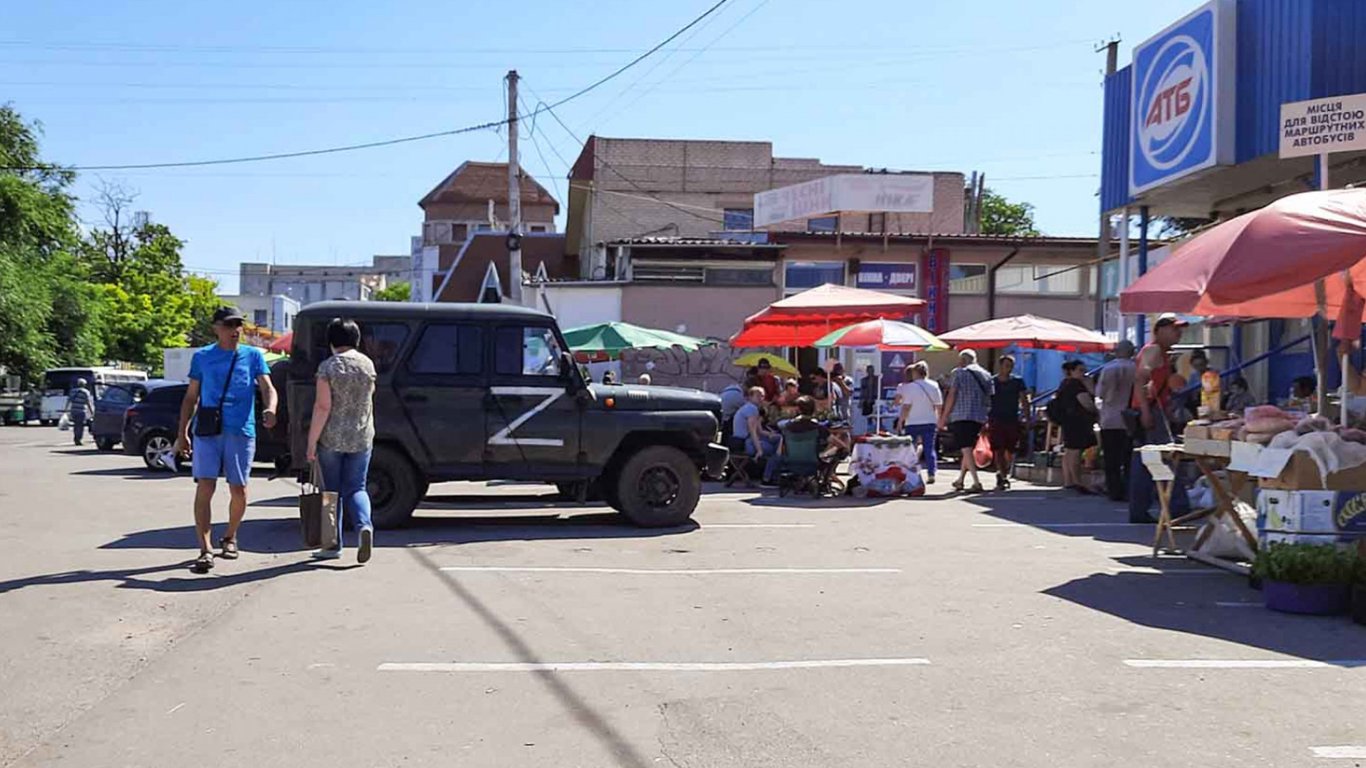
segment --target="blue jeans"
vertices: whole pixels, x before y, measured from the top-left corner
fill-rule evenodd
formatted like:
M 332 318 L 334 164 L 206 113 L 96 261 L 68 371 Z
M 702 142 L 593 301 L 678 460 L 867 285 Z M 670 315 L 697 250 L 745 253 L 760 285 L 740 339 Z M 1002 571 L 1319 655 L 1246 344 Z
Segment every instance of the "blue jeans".
M 371 514 L 371 504 L 367 489 L 366 481 L 372 450 L 356 453 L 342 453 L 319 447 L 318 460 L 322 470 L 324 489 L 338 493 L 338 552 L 342 548 L 343 531 L 348 530 L 344 520 L 349 516 L 353 519 L 355 530 L 372 529 Z
M 937 470 L 938 458 L 936 450 L 937 424 L 912 424 L 903 426 L 903 435 L 909 436 L 917 440 L 921 444 L 922 462 L 929 478 L 934 478 Z
M 763 473 L 763 481 L 767 483 L 772 482 L 781 464 L 780 458 L 777 454 L 779 442 L 777 438 L 764 435 L 759 438 L 764 452 L 765 462 Z M 753 435 L 745 438 L 746 453 L 752 457 L 757 453 Z

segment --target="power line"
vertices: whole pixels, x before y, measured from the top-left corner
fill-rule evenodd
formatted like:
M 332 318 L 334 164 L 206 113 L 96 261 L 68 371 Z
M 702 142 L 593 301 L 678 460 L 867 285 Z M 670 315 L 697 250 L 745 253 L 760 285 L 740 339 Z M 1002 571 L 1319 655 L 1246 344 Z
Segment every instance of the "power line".
M 338 153 L 389 146 L 492 129 L 507 123 L 508 117 L 497 120 L 456 129 L 364 143 L 319 149 L 200 161 L 103 165 L 69 166 L 66 170 L 132 170 L 161 168 L 210 166 L 295 158 Z M 552 104 L 544 105 L 547 111 L 581 97 L 619 76 L 685 33 L 726 4 L 730 0 L 719 0 L 700 15 L 662 41 L 604 77 Z M 19 171 L 43 170 L 51 166 L 4 166 L 2 170 Z

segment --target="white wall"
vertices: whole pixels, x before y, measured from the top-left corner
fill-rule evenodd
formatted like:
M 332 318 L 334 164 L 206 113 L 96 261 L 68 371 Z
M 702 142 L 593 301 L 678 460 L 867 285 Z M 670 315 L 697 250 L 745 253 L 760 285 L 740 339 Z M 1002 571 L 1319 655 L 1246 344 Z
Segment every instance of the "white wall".
M 536 308 L 544 310 L 548 302 L 551 313 L 556 315 L 559 326 L 564 329 L 605 322 L 619 322 L 622 318 L 622 292 L 620 286 L 602 286 L 558 285 L 550 284 L 538 287 L 543 296 L 538 298 Z

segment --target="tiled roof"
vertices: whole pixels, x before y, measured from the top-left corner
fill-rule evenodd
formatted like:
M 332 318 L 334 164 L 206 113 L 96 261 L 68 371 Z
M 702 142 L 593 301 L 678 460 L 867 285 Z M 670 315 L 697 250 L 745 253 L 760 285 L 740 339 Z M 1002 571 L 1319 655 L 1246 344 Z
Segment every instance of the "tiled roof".
M 490 199 L 500 203 L 506 203 L 508 198 L 508 164 L 468 161 L 463 163 L 431 190 L 419 203 L 423 208 L 432 203 L 483 203 Z M 558 203 L 551 194 L 522 168 L 520 172 L 520 193 L 522 204 L 553 204 L 558 209 Z

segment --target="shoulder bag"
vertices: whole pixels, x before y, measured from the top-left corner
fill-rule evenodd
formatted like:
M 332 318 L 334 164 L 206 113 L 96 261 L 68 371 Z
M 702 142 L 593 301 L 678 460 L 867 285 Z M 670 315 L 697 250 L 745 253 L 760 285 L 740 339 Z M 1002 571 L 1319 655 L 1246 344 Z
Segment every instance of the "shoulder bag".
M 235 350 L 228 367 L 218 405 L 211 407 L 201 405 L 196 413 L 194 436 L 207 437 L 216 436 L 222 433 L 223 427 L 223 415 L 222 411 L 239 353 Z

